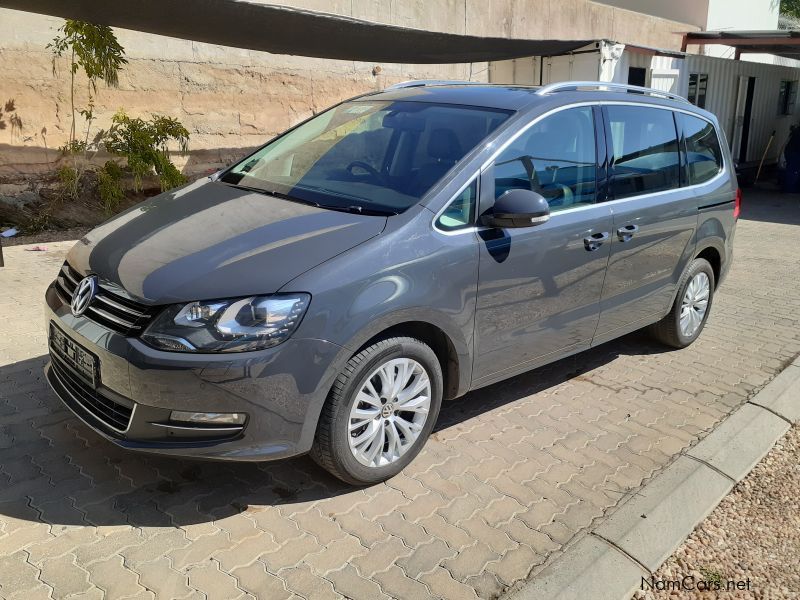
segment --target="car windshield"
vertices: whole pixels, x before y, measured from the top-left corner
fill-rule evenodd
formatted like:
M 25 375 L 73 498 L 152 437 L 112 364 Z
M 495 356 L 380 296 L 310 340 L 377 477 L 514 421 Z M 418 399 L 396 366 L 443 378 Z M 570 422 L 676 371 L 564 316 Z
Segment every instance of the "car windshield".
M 460 160 L 510 116 L 511 112 L 480 107 L 401 101 L 351 101 L 330 109 L 275 140 L 234 166 L 221 177 L 222 182 L 332 208 L 391 214 L 401 212 L 413 205 Z

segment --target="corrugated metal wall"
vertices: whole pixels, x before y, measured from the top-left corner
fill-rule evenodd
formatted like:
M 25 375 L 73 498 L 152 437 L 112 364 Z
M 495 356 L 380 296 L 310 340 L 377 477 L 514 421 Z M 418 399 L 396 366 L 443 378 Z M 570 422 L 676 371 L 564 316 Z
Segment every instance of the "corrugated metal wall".
M 772 131 L 776 131 L 776 135 L 767 155 L 767 163 L 776 160 L 788 135 L 790 126 L 798 122 L 798 106 L 796 102 L 793 115 L 778 115 L 778 98 L 781 80 L 799 82 L 800 70 L 792 67 L 723 59 L 698 55 L 687 55 L 685 62 L 687 81 L 679 93 L 686 97 L 688 90 L 688 73 L 708 73 L 708 85 L 706 109 L 715 114 L 725 130 L 729 143 L 734 144 L 738 138 L 736 131 L 737 98 L 739 94 L 740 77 L 756 77 L 755 84 L 748 146 L 746 160 L 760 160 Z M 734 148 L 735 155 L 739 148 Z

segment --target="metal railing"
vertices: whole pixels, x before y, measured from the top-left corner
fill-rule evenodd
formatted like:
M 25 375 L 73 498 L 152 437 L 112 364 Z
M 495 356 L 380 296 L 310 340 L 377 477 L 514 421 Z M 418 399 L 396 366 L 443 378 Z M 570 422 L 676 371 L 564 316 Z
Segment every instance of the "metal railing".
M 685 103 L 690 104 L 686 98 L 670 92 L 638 86 L 617 83 L 590 81 L 567 81 L 548 84 L 543 86 L 535 92 L 539 95 L 546 95 L 554 92 L 565 91 L 576 91 L 586 89 L 604 91 L 634 93 L 638 94 L 664 98 Z
M 389 90 L 416 87 L 436 86 L 457 85 L 475 85 L 480 82 L 463 81 L 459 80 L 411 80 L 391 85 L 385 88 L 385 90 Z

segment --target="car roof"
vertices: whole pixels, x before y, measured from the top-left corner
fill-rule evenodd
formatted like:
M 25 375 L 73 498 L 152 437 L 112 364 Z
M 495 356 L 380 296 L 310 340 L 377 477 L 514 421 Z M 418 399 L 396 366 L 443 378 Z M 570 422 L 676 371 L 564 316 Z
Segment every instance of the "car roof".
M 536 87 L 486 84 L 455 83 L 453 84 L 415 85 L 393 88 L 359 97 L 358 101 L 411 101 L 450 104 L 456 104 L 517 111 L 531 103 L 535 98 Z
M 629 93 L 622 85 L 596 83 L 600 85 L 615 86 L 616 89 L 598 90 L 566 90 L 542 94 L 536 93 L 540 90 L 547 91 L 547 86 L 529 86 L 462 82 L 448 83 L 444 82 L 420 83 L 410 82 L 381 91 L 367 94 L 354 99 L 356 101 L 410 101 L 472 106 L 515 111 L 520 111 L 540 105 L 567 104 L 582 102 L 598 102 L 611 101 L 653 105 L 672 108 L 700 115 L 708 119 L 715 120 L 714 115 L 689 103 L 685 99 L 672 95 L 675 99 L 637 93 Z M 656 94 L 665 94 L 657 90 L 648 90 Z M 640 90 L 645 89 L 627 86 L 632 90 Z M 563 85 L 570 85 L 569 81 Z

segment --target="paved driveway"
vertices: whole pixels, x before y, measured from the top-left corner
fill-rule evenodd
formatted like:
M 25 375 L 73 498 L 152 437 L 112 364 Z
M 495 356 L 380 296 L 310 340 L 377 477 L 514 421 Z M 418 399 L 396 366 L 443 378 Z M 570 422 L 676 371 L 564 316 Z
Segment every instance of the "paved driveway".
M 716 425 L 800 351 L 800 262 L 796 254 L 800 206 L 797 198 L 749 192 L 737 233 L 735 265 L 716 301 L 707 329 L 698 343 L 683 351 L 666 351 L 637 333 L 473 394 L 444 406 L 438 428 L 423 454 L 401 475 L 384 484 L 355 490 L 337 482 L 305 458 L 265 465 L 200 463 L 127 454 L 101 439 L 70 414 L 47 388 L 41 373 L 46 351 L 41 305 L 43 290 L 59 268 L 69 244 L 51 244 L 48 253 L 27 252 L 24 247 L 6 248 L 6 266 L 0 273 L 0 597 L 29 599 L 53 597 L 222 598 L 422 598 L 492 598 L 535 572 L 591 524 Z

